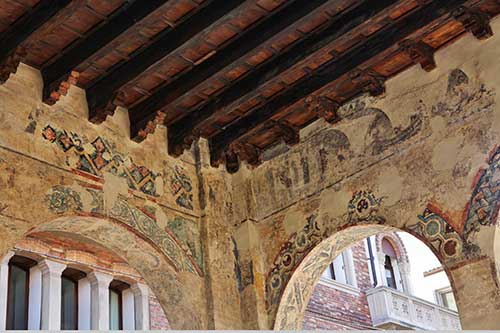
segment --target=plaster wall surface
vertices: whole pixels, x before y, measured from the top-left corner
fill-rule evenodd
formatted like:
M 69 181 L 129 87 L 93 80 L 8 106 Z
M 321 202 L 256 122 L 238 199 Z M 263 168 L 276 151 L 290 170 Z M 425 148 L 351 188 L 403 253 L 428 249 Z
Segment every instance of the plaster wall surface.
M 301 142 L 254 169 L 242 168 L 235 176 L 209 166 L 207 142 L 202 140 L 177 160 L 168 156 L 165 129 L 157 131 L 140 145 L 129 140 L 127 112 L 120 110 L 99 127 L 86 121 L 88 112 L 84 92 L 74 87 L 56 106 L 48 107 L 41 102 L 42 82 L 39 72 L 23 64 L 0 89 L 0 254 L 4 254 L 21 238 L 33 232 L 65 233 L 70 237 L 100 244 L 117 253 L 144 277 L 163 307 L 172 328 L 298 328 L 313 286 L 327 260 L 347 246 L 377 232 L 404 229 L 425 241 L 441 260 L 451 279 L 465 328 L 498 328 L 500 311 L 498 283 L 499 250 L 495 243 L 500 161 L 500 109 L 498 104 L 500 81 L 500 20 L 491 21 L 495 36 L 480 42 L 469 34 L 436 54 L 437 69 L 429 73 L 415 66 L 387 82 L 386 95 L 376 98 L 361 96 L 338 110 L 340 121 L 332 126 L 319 121 L 301 131 Z

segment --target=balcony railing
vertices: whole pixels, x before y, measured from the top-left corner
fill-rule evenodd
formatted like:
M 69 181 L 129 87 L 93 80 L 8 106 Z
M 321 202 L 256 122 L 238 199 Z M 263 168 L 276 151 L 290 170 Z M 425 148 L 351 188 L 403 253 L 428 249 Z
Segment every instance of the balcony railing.
M 388 329 L 407 329 L 432 330 L 460 330 L 461 328 L 459 317 L 457 312 L 430 302 L 405 294 L 391 288 L 385 287 L 377 287 L 366 292 L 373 324 L 376 327 Z

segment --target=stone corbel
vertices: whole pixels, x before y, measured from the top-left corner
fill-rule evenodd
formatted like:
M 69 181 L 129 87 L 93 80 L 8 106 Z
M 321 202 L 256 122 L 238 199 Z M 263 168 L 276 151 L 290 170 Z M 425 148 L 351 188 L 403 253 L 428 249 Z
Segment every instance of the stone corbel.
M 427 44 L 421 41 L 404 40 L 400 44 L 402 51 L 406 53 L 411 59 L 415 63 L 419 63 L 424 70 L 429 72 L 437 67 L 435 62 L 434 55 L 435 50 Z
M 493 35 L 493 32 L 489 23 L 490 19 L 488 15 L 476 9 L 472 9 L 464 6 L 460 6 L 460 7 L 452 12 L 453 18 L 462 24 L 465 30 L 472 33 L 475 37 L 481 40 L 487 39 Z

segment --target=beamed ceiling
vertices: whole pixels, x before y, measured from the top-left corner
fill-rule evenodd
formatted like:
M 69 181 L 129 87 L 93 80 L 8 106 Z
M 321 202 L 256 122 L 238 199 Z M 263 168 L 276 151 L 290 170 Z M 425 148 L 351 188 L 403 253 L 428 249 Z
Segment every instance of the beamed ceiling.
M 131 139 L 140 142 L 160 124 L 167 125 L 169 154 L 179 156 L 198 137 L 208 138 L 213 166 L 225 162 L 229 171 L 235 172 L 243 159 L 252 165 L 260 164 L 262 151 L 281 142 L 292 145 L 297 143 L 300 129 L 321 117 L 331 123 L 339 121 L 336 111 L 339 106 L 361 93 L 384 94 L 384 81 L 415 64 L 430 72 L 435 67 L 434 52 L 469 32 L 481 40 L 492 36 L 489 20 L 500 12 L 500 0 L 204 0 L 0 0 L 0 83 L 5 82 L 21 61 L 40 70 L 44 81 L 43 101 L 51 106 L 74 85 L 85 89 L 89 108 L 89 122 L 100 123 L 120 105 L 129 110 Z

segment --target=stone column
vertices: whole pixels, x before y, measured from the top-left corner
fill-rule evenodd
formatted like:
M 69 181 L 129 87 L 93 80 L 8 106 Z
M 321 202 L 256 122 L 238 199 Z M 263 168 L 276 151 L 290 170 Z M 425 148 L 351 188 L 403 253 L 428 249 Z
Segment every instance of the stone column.
M 122 317 L 123 330 L 136 330 L 135 320 L 135 316 L 137 316 L 137 312 L 135 310 L 135 296 L 130 287 L 122 291 L 122 305 L 123 319 Z
M 131 290 L 134 296 L 135 320 L 135 330 L 150 330 L 149 313 L 149 287 L 143 284 L 138 283 L 131 286 Z
M 78 281 L 78 330 L 91 330 L 91 289 L 89 280 L 86 276 Z
M 61 322 L 61 288 L 62 284 L 61 279 L 61 275 L 66 266 L 66 265 L 49 260 L 45 259 L 38 263 L 42 273 L 42 300 L 41 323 L 41 330 L 60 330 Z
M 109 330 L 109 286 L 114 276 L 99 272 L 91 272 L 88 276 L 91 287 L 91 330 Z
M 14 256 L 14 252 L 10 251 L 0 260 L 0 330 L 6 330 L 6 322 L 7 302 L 8 280 L 9 270 L 9 266 L 8 266 L 10 259 Z
M 41 269 L 38 265 L 31 268 L 29 274 L 29 294 L 28 317 L 28 330 L 40 330 L 41 320 L 42 296 L 42 273 Z

